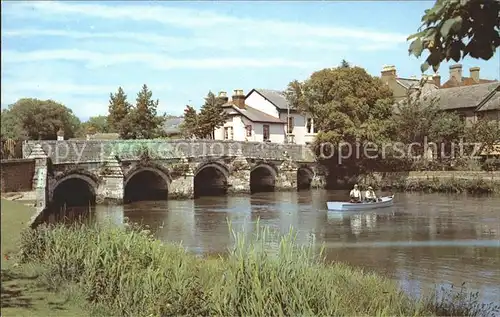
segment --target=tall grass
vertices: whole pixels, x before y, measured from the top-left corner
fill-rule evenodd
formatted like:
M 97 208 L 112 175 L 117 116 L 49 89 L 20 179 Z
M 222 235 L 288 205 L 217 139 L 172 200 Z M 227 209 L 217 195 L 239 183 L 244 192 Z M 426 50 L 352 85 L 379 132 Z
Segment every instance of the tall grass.
M 179 245 L 162 243 L 153 238 L 149 232 L 133 226 L 123 229 L 109 225 L 91 225 L 80 224 L 72 226 L 42 226 L 24 232 L 22 242 L 22 262 L 44 266 L 44 282 L 56 289 L 63 285 L 75 284 L 95 312 L 106 315 L 135 316 L 355 316 L 428 316 L 445 312 L 449 304 L 442 300 L 417 303 L 406 295 L 392 282 L 385 278 L 340 264 L 325 265 L 322 253 L 318 254 L 313 246 L 300 246 L 295 243 L 295 236 L 293 232 L 281 238 L 280 243 L 272 248 L 269 243 L 270 230 L 257 228 L 253 239 L 242 233 L 233 233 L 235 242 L 227 257 L 211 260 L 196 258 Z M 453 313 L 470 312 L 470 305 L 464 302 L 454 306 L 462 308 Z M 485 307 L 480 313 L 470 316 L 486 316 L 492 309 Z
M 433 192 L 454 193 L 486 194 L 491 194 L 500 193 L 500 182 L 478 178 L 474 179 L 448 178 L 424 178 L 420 179 L 411 179 L 399 181 L 392 183 L 391 187 L 397 190 L 408 191 L 419 191 L 431 193 Z

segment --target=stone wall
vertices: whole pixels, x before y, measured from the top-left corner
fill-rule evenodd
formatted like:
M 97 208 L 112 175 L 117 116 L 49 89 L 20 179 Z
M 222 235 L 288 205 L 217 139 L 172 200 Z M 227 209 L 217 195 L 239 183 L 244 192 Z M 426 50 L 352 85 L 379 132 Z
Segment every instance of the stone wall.
M 358 179 L 360 184 L 366 184 L 370 183 L 377 184 L 382 184 L 386 185 L 391 183 L 395 183 L 406 180 L 439 179 L 469 179 L 467 180 L 480 179 L 496 182 L 500 182 L 500 171 L 494 171 L 490 172 L 482 171 L 409 171 L 407 172 L 399 172 L 375 173 L 367 176 L 363 176 Z
M 247 158 L 266 159 L 283 159 L 286 154 L 295 162 L 315 162 L 315 157 L 309 147 L 304 145 L 257 142 L 248 142 L 204 140 L 111 140 L 107 141 L 97 140 L 75 140 L 73 141 L 28 141 L 23 144 L 23 157 L 28 157 L 36 143 L 40 143 L 45 153 L 51 158 L 53 164 L 76 162 L 82 163 L 87 162 L 101 162 L 112 153 L 116 155 L 122 160 L 137 160 L 146 149 L 151 157 L 166 159 L 173 158 L 219 157 L 240 155 Z
M 1 192 L 7 192 L 30 191 L 32 190 L 33 178 L 35 171 L 35 159 L 10 159 L 8 160 L 1 160 Z

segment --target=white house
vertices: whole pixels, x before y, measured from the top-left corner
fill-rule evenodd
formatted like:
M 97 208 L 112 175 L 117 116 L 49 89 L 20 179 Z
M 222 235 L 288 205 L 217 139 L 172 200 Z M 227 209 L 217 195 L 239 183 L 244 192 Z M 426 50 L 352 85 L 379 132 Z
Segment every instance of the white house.
M 216 140 L 227 140 L 246 141 L 267 142 L 284 143 L 285 139 L 285 134 L 284 134 L 286 122 L 278 116 L 273 116 L 260 110 L 246 104 L 243 90 L 235 90 L 230 102 L 225 92 L 220 92 L 218 97 L 225 101 L 223 107 L 225 112 L 229 114 L 229 118 L 223 126 L 215 130 L 214 136 Z
M 245 96 L 245 104 L 252 108 L 260 111 L 288 123 L 283 126 L 282 134 L 285 141 L 287 134 L 289 142 L 300 144 L 305 144 L 313 142 L 317 132 L 314 128 L 313 118 L 302 114 L 291 108 L 283 92 L 275 90 L 261 89 L 253 89 Z

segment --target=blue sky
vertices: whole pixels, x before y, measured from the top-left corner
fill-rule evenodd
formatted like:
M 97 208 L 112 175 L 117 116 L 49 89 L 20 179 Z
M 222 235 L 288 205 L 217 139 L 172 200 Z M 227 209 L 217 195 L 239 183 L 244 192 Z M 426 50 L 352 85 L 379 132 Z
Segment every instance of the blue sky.
M 160 111 L 179 116 L 188 102 L 199 107 L 208 91 L 227 91 L 230 96 L 234 89 L 242 89 L 246 92 L 253 88 L 284 89 L 292 79 L 304 80 L 315 70 L 337 66 L 343 58 L 355 65 L 363 67 L 373 75 L 379 75 L 383 65 L 395 65 L 400 77 L 420 76 L 419 66 L 422 61 L 408 55 L 406 37 L 418 29 L 423 11 L 433 5 L 433 1 L 369 2 L 354 1 L 336 2 L 266 2 L 262 1 L 252 2 L 229 1 L 225 2 L 134 2 L 130 1 L 40 2 L 3 1 L 2 6 L 2 92 L 2 109 L 22 97 L 30 97 L 56 100 L 71 108 L 77 116 L 84 120 L 93 115 L 106 114 L 109 94 L 122 85 L 132 102 L 143 84 L 147 84 L 160 101 Z M 468 67 L 481 66 L 481 78 L 499 79 L 500 53 L 492 59 L 486 62 L 469 58 L 463 61 L 464 75 L 468 77 Z M 439 68 L 444 82 L 448 77 L 448 64 L 444 64 Z

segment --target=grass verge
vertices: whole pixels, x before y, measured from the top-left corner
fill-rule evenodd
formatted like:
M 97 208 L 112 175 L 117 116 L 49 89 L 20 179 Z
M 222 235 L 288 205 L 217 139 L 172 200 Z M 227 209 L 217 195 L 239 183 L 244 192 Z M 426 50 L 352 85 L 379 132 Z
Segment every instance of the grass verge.
M 389 186 L 382 185 L 382 187 L 391 187 L 396 190 L 405 191 L 418 191 L 430 193 L 436 192 L 449 193 L 459 193 L 482 194 L 500 194 L 500 182 L 497 181 L 487 180 L 480 178 L 472 179 L 450 178 L 435 178 L 411 179 L 396 181 Z
M 30 219 L 34 212 L 33 208 L 26 206 L 21 203 L 1 199 L 1 252 L 2 256 L 1 263 L 1 316 L 82 316 L 87 315 L 80 304 L 85 304 L 85 301 L 78 301 L 74 291 L 69 288 L 64 292 L 57 293 L 49 291 L 46 286 L 41 283 L 39 279 L 40 274 L 39 269 L 31 265 L 19 266 L 16 262 L 20 244 L 21 233 L 28 225 Z
M 79 298 L 84 298 L 90 305 L 92 314 L 115 316 L 354 316 L 490 316 L 498 312 L 498 307 L 481 305 L 475 298 L 440 296 L 417 302 L 402 292 L 395 283 L 386 278 L 338 263 L 326 265 L 322 257 L 313 246 L 300 246 L 295 243 L 293 232 L 283 237 L 277 245 L 269 244 L 269 230 L 260 230 L 250 239 L 243 233 L 235 234 L 235 246 L 226 257 L 208 260 L 197 258 L 177 245 L 160 243 L 149 232 L 133 226 L 124 229 L 106 225 L 90 225 L 42 226 L 34 230 L 25 231 L 23 235 L 21 262 L 43 267 L 42 282 L 55 291 L 66 285 L 75 285 Z

